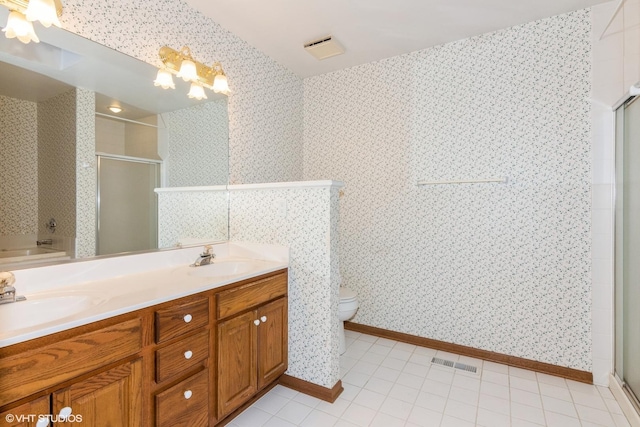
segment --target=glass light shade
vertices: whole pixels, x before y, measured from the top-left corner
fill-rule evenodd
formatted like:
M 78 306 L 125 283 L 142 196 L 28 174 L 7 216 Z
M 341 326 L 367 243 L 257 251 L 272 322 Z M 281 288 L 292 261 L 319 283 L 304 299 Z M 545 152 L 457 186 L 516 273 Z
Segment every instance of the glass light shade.
M 227 94 L 230 92 L 226 75 L 222 74 L 217 74 L 214 79 L 213 88 L 214 92 L 219 93 Z
M 204 88 L 201 84 L 194 82 L 193 84 L 192 82 L 188 96 L 190 98 L 194 98 L 198 100 L 207 99 L 206 92 L 205 94 Z
M 17 11 L 11 11 L 9 14 L 6 27 L 2 30 L 5 34 L 7 38 L 18 38 L 21 42 L 26 44 L 32 41 L 38 43 L 39 39 L 35 33 L 32 23 L 26 20 L 25 16 L 21 13 Z
M 164 89 L 169 89 L 167 88 L 175 89 L 175 85 L 171 74 L 168 70 L 164 69 L 159 69 L 157 75 L 156 79 L 154 81 L 154 85 L 162 87 Z
M 182 78 L 185 81 L 194 81 L 198 79 L 196 67 L 195 63 L 190 60 L 186 59 L 182 61 L 179 72 L 178 71 L 177 76 Z
M 60 28 L 61 25 L 57 15 L 55 4 L 53 0 L 29 0 L 25 15 L 28 21 L 40 21 L 42 25 L 48 28 L 53 24 Z

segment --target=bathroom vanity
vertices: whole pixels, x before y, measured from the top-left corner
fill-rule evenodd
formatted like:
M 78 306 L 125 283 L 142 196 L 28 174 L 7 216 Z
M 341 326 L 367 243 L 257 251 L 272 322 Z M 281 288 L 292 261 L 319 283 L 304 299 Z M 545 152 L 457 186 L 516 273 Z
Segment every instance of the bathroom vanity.
M 63 329 L 53 333 L 40 332 L 47 327 L 33 326 L 16 338 L 4 333 L 0 334 L 0 345 L 35 334 L 42 336 L 0 347 L 0 425 L 44 426 L 37 415 L 50 416 L 57 426 L 76 425 L 81 417 L 83 425 L 162 426 L 205 426 L 223 424 L 239 409 L 268 390 L 287 369 L 288 270 L 282 261 L 246 260 L 223 260 L 210 266 L 192 268 L 180 266 L 89 282 L 73 288 L 93 292 L 111 281 L 112 285 L 103 303 L 92 307 L 89 314 L 77 313 L 66 320 L 50 321 L 48 328 Z M 145 293 L 148 306 L 128 311 L 140 304 Z M 59 414 L 70 414 L 68 423 L 59 422 Z M 137 280 L 144 283 L 137 289 L 130 284 Z M 130 295 L 120 295 L 120 290 L 130 288 Z M 172 287 L 174 294 L 190 294 L 171 299 Z M 64 325 L 85 323 L 68 329 Z M 20 290 L 20 276 L 15 287 Z M 100 320 L 90 321 L 97 314 Z

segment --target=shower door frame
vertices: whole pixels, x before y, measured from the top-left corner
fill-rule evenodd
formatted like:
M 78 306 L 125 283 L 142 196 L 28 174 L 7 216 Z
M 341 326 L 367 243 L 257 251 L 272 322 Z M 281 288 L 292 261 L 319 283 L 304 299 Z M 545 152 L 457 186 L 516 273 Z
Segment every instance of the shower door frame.
M 618 384 L 637 413 L 640 415 L 640 390 L 634 391 L 627 384 L 618 374 L 619 369 L 624 376 L 624 367 L 625 361 L 622 357 L 622 366 L 618 368 L 618 361 L 619 353 L 624 351 L 624 333 L 619 330 L 618 317 L 624 315 L 619 312 L 625 308 L 619 307 L 618 300 L 618 280 L 624 280 L 618 276 L 618 257 L 624 254 L 618 254 L 618 231 L 623 224 L 619 224 L 618 218 L 619 202 L 625 196 L 618 191 L 620 183 L 618 179 L 619 173 L 618 164 L 624 160 L 618 157 L 619 143 L 623 144 L 622 151 L 622 155 L 624 155 L 625 129 L 625 109 L 630 105 L 636 102 L 639 102 L 640 96 L 633 96 L 629 95 L 613 106 L 615 132 L 614 151 L 615 155 L 614 180 L 614 208 L 613 212 L 614 224 L 614 266 L 613 264 L 614 280 L 613 286 L 614 294 L 614 317 L 613 322 L 614 326 L 613 371 L 613 378 Z M 621 129 L 624 135 L 620 141 L 619 137 L 619 133 Z M 622 113 L 621 123 L 618 122 L 620 113 Z

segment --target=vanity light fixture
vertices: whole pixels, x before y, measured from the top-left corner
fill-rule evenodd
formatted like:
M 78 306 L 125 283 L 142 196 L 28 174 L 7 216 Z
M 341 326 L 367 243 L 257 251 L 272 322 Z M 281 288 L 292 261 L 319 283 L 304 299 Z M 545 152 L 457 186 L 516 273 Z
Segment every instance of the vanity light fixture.
M 27 44 L 32 41 L 39 43 L 39 39 L 36 34 L 32 23 L 28 21 L 22 13 L 14 10 L 9 13 L 6 27 L 2 30 L 7 38 L 16 38 L 23 43 Z
M 162 87 L 164 89 L 169 89 L 167 88 L 175 89 L 175 86 L 171 72 L 163 68 L 158 70 L 157 76 L 155 81 L 154 79 L 154 85 Z
M 153 85 L 162 87 L 164 89 L 175 88 L 172 76 L 172 73 L 186 81 L 192 83 L 188 96 L 199 100 L 207 98 L 203 88 L 207 88 L 212 90 L 217 93 L 221 93 L 228 95 L 230 92 L 227 78 L 219 62 L 214 63 L 211 67 L 203 64 L 197 61 L 193 58 L 189 47 L 185 46 L 178 51 L 169 47 L 165 46 L 159 50 L 159 55 L 164 67 L 159 70 Z
M 32 41 L 38 43 L 39 39 L 36 34 L 32 22 L 39 21 L 43 26 L 48 27 L 54 25 L 62 27 L 58 18 L 62 13 L 62 5 L 60 0 L 0 0 L 0 4 L 6 6 L 10 11 L 6 27 L 2 30 L 7 38 L 16 38 L 26 44 Z
M 198 100 L 207 99 L 206 92 L 205 94 L 204 87 L 198 82 L 192 82 L 191 85 L 188 95 L 189 98 L 194 98 Z
M 122 108 L 121 107 L 116 105 L 113 105 L 108 107 L 108 109 L 112 112 L 116 114 L 120 113 L 122 110 Z

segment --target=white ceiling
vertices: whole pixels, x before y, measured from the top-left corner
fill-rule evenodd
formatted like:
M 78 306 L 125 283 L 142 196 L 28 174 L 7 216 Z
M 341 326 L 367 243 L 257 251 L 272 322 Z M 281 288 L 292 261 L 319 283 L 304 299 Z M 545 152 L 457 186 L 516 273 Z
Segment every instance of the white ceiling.
M 356 0 L 185 0 L 190 5 L 263 52 L 301 77 L 317 75 L 477 35 L 592 6 L 610 0 Z M 316 60 L 303 49 L 304 43 L 330 34 L 346 48 L 345 54 L 320 61 Z

